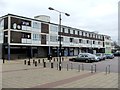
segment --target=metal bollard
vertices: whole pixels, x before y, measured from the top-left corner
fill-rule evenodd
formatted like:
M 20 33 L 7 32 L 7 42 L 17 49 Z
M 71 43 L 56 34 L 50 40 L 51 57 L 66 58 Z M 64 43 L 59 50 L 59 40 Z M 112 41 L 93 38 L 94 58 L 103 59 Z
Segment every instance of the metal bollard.
M 69 68 L 68 67 L 68 63 L 67 66 L 67 72 Z
M 91 73 L 93 73 L 93 65 L 91 65 Z
M 108 73 L 110 74 L 110 65 L 108 65 L 108 69 L 109 69 Z
M 78 72 L 80 72 L 80 65 L 78 65 Z
M 62 61 L 64 61 L 64 58 L 62 58 Z
M 57 57 L 57 61 L 58 63 L 58 59 Z
M 43 62 L 44 64 L 44 60 L 43 58 Z
M 40 59 L 39 58 L 38 63 L 40 63 Z
M 73 68 L 73 64 L 71 62 L 71 71 Z
M 96 71 L 96 63 L 95 65 L 95 73 Z
M 82 71 L 84 71 L 84 64 L 82 64 Z
M 35 63 L 35 68 L 37 65 L 37 61 L 33 62 Z
M 26 60 L 24 60 L 24 65 L 26 65 Z
M 43 62 L 43 66 L 45 69 L 46 65 L 46 62 Z
M 107 66 L 106 67 L 106 74 L 110 74 L 110 65 L 109 65 Z
M 55 68 L 53 66 L 53 61 L 51 64 L 51 68 Z
M 106 67 L 106 75 L 107 73 L 107 65 Z
M 28 65 L 30 65 L 30 59 L 28 62 Z
M 33 58 L 33 63 L 34 65 L 35 61 Z
M 54 57 L 54 61 L 55 63 L 55 59 Z
M 3 63 L 5 63 L 5 58 L 3 58 Z
M 57 71 L 58 69 L 58 62 L 57 64 Z

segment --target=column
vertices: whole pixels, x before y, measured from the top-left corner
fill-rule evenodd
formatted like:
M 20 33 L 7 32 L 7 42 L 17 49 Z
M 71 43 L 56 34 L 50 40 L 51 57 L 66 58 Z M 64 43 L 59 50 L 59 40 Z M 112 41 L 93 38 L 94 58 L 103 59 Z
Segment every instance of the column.
M 10 60 L 10 45 L 8 43 L 8 60 Z

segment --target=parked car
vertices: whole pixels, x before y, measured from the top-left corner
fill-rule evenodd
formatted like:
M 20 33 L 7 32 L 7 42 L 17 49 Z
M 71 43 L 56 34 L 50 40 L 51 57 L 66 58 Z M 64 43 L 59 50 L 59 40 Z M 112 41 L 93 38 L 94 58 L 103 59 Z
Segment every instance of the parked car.
M 96 53 L 95 55 L 101 60 L 105 60 L 106 58 L 107 57 L 103 54 L 105 53 Z
M 107 60 L 108 59 L 113 59 L 114 57 L 114 55 L 112 54 L 105 54 Z
M 113 52 L 114 56 L 120 56 L 120 51 L 116 51 L 114 54 Z
M 68 59 L 71 61 L 83 61 L 88 62 L 99 61 L 100 59 L 95 55 L 88 53 L 80 53 L 79 55 L 74 58 Z

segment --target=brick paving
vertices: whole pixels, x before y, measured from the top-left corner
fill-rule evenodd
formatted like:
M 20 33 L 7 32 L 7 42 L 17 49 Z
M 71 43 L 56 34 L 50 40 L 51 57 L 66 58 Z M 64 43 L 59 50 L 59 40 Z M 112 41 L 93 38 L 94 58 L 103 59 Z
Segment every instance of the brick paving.
M 32 63 L 31 66 L 25 65 L 23 60 L 16 60 L 14 61 L 9 61 L 2 65 L 2 87 L 5 88 L 118 88 L 118 73 L 111 73 L 106 75 L 105 72 L 103 72 L 91 73 L 90 71 L 86 71 L 86 70 L 78 72 L 79 71 L 74 69 L 72 70 L 68 70 L 63 68 L 62 71 L 59 71 L 55 68 L 51 69 L 48 61 L 47 62 L 48 66 L 47 67 L 48 68 L 43 68 L 42 64 L 39 64 L 36 68 Z

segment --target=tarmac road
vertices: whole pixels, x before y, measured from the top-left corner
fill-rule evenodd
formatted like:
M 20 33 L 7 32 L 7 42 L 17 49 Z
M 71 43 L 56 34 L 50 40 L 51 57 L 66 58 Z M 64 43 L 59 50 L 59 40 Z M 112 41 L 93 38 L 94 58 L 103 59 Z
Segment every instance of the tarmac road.
M 118 62 L 118 57 L 113 58 L 115 59 L 107 59 L 102 61 L 90 63 L 80 62 L 67 61 L 69 60 L 65 61 L 63 61 L 62 64 L 62 68 L 67 68 L 67 64 L 68 64 L 68 68 L 71 69 L 71 65 L 73 70 L 74 69 L 78 70 L 80 64 L 80 68 L 82 71 L 82 63 L 84 67 L 84 70 L 88 70 L 91 71 L 91 66 L 92 64 L 94 68 L 95 66 L 94 65 L 96 64 L 96 71 L 106 72 L 106 66 L 108 68 L 109 68 L 109 66 L 110 64 L 110 72 L 113 72 L 118 73 L 118 65 L 119 67 Z M 55 68 L 57 65 L 57 64 L 55 61 L 54 64 Z M 72 66 L 71 64 L 72 62 Z M 107 69 L 108 71 L 109 69 Z

